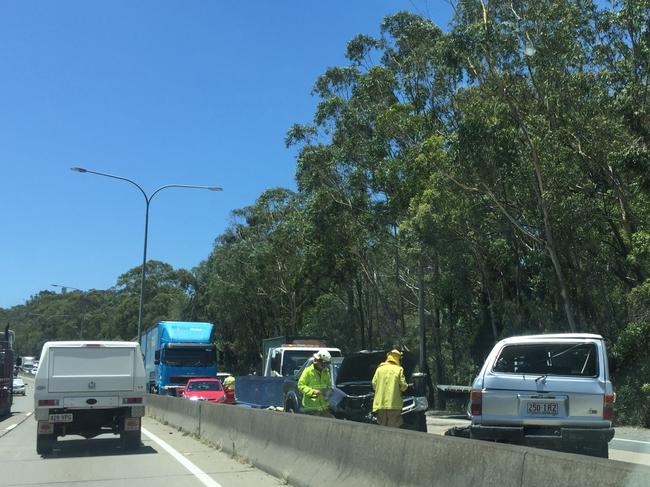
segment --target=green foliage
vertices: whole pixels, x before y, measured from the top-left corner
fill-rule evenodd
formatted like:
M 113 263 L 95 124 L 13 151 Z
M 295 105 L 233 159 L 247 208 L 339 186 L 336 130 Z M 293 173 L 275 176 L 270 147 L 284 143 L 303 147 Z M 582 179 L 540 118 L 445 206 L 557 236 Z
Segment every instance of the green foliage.
M 136 267 L 121 275 L 113 288 L 107 290 L 73 291 L 62 293 L 43 291 L 29 299 L 25 304 L 1 311 L 3 318 L 16 333 L 17 355 L 22 356 L 39 355 L 44 342 L 53 340 L 104 339 L 132 340 L 137 334 L 137 324 L 139 304 L 141 267 Z M 187 270 L 174 270 L 170 265 L 156 261 L 148 261 L 147 271 L 143 329 L 147 328 L 160 320 L 173 320 L 183 318 L 189 299 L 189 294 L 193 288 L 194 278 Z

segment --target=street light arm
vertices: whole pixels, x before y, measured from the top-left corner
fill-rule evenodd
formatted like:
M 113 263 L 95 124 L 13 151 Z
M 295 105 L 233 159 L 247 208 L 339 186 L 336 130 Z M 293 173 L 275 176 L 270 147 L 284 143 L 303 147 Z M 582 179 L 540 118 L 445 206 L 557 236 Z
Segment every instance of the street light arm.
M 199 189 L 203 189 L 213 191 L 222 191 L 222 188 L 218 187 L 205 186 L 193 185 L 169 184 L 170 185 L 165 185 L 158 188 L 152 192 L 152 193 L 148 198 L 150 202 L 156 194 L 161 191 L 167 188 L 182 188 Z
M 84 291 L 80 289 L 74 287 L 57 284 L 51 284 L 50 286 L 63 289 L 62 290 L 62 293 L 66 293 L 69 290 L 77 291 L 83 293 L 84 293 Z
M 150 199 L 147 195 L 143 188 L 134 181 L 130 179 L 120 176 L 95 171 L 77 167 L 71 168 L 71 170 L 75 172 L 85 173 L 89 173 L 116 179 L 125 181 L 130 183 L 138 188 L 142 194 L 148 204 Z

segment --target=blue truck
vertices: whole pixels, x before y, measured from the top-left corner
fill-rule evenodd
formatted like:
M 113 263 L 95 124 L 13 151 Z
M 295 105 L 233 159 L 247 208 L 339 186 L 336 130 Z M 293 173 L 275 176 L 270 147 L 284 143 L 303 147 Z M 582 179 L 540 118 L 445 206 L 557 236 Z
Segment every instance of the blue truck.
M 161 321 L 141 335 L 140 345 L 144 356 L 145 369 L 148 379 L 148 389 L 150 393 L 176 396 L 179 389 L 183 389 L 189 379 L 197 377 L 216 377 L 217 372 L 216 349 L 214 342 L 214 325 L 206 322 Z

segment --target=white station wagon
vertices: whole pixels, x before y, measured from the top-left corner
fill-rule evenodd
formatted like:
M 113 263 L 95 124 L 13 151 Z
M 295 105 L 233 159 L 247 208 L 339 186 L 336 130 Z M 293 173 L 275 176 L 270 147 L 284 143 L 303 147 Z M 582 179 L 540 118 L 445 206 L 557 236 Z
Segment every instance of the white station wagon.
M 512 337 L 498 342 L 489 355 L 473 384 L 470 397 L 472 423 L 469 431 L 472 438 L 535 446 L 608 458 L 608 443 L 614 436 L 612 425 L 615 396 L 609 375 L 607 355 L 603 337 L 591 334 L 555 334 Z

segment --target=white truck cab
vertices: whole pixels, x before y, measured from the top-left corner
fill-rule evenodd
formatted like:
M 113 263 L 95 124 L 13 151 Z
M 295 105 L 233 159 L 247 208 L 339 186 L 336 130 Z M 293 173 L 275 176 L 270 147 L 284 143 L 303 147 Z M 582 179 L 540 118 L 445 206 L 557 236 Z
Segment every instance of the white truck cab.
M 50 453 L 55 445 L 57 437 L 71 434 L 91 438 L 104 433 L 119 434 L 124 448 L 130 449 L 140 446 L 141 418 L 144 414 L 144 401 L 146 380 L 144 366 L 139 344 L 135 342 L 97 341 L 62 341 L 44 343 L 39 368 L 35 378 L 35 391 L 34 396 L 35 418 L 38 423 L 37 434 L 37 453 L 42 454 Z

